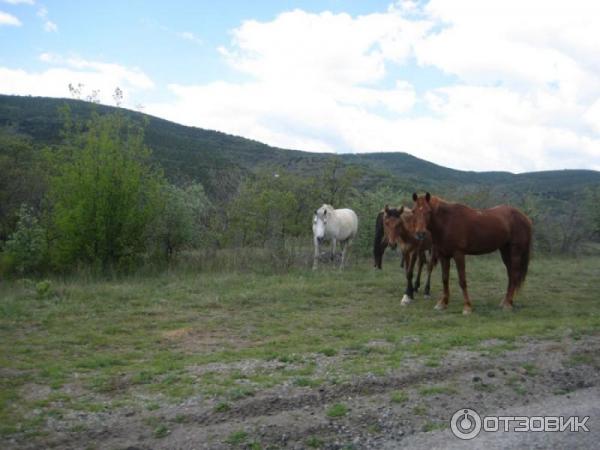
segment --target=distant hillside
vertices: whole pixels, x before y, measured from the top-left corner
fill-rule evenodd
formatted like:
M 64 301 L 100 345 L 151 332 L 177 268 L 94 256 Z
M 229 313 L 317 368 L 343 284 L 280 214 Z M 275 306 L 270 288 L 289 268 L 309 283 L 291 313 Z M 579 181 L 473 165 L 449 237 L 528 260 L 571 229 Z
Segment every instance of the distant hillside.
M 119 109 L 136 120 L 147 120 L 146 141 L 169 178 L 174 181 L 197 180 L 203 183 L 209 192 L 218 196 L 234 189 L 243 175 L 264 166 L 274 166 L 309 175 L 317 174 L 331 157 L 330 154 L 314 153 L 276 148 L 251 140 L 219 132 L 181 125 L 141 113 Z M 344 164 L 362 167 L 363 176 L 360 187 L 367 188 L 382 184 L 435 191 L 444 187 L 469 186 L 475 187 L 484 186 L 496 190 L 523 190 L 547 194 L 559 198 L 565 198 L 587 185 L 600 183 L 600 171 L 571 170 L 528 173 L 515 175 L 507 172 L 471 172 L 449 169 L 404 153 L 339 154 Z M 59 143 L 62 124 L 57 109 L 67 103 L 76 117 L 87 118 L 94 109 L 101 114 L 115 112 L 118 108 L 92 104 L 78 100 L 12 96 L 0 95 L 0 126 L 13 128 L 17 132 L 31 137 L 35 145 L 40 147 Z

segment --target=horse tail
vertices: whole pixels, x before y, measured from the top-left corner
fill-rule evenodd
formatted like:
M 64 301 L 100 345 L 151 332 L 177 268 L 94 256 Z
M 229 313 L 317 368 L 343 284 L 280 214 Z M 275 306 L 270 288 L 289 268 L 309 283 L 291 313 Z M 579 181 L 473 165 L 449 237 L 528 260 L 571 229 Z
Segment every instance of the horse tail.
M 532 251 L 532 222 L 528 217 L 519 211 L 517 211 L 517 214 L 519 225 L 522 229 L 519 233 L 523 233 L 522 240 L 519 246 L 521 254 L 520 255 L 516 279 L 514 281 L 516 290 L 520 288 L 524 282 L 527 274 Z
M 383 221 L 383 210 L 377 214 L 375 229 L 375 234 L 373 247 L 374 263 L 374 267 L 380 269 L 382 268 L 382 261 L 384 252 L 387 245 L 387 240 L 385 239 Z

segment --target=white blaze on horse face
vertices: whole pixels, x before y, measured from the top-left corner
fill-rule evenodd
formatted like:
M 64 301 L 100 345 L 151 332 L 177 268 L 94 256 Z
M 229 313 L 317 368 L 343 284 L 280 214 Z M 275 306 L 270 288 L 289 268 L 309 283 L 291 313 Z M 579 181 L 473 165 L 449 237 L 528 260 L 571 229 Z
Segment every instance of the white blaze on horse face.
M 325 232 L 326 224 L 323 218 L 322 218 L 317 215 L 315 215 L 313 219 L 313 235 L 318 239 L 323 239 L 325 236 Z

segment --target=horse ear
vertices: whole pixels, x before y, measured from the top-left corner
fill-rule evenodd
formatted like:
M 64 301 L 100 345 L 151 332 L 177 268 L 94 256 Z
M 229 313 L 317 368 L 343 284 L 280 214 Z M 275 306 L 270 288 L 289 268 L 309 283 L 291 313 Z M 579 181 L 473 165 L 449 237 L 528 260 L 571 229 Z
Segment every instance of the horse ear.
M 399 214 L 401 215 L 402 214 L 404 210 L 404 206 L 402 205 L 399 210 Z
M 327 214 L 327 209 L 324 209 L 323 214 L 323 216 L 326 216 Z
M 431 199 L 431 195 L 428 191 L 425 196 L 426 201 L 429 202 Z
M 384 210 L 386 214 L 389 212 L 389 206 L 387 203 L 384 207 Z
M 416 202 L 418 198 L 418 196 L 416 192 L 414 192 L 412 197 L 413 201 L 415 201 Z

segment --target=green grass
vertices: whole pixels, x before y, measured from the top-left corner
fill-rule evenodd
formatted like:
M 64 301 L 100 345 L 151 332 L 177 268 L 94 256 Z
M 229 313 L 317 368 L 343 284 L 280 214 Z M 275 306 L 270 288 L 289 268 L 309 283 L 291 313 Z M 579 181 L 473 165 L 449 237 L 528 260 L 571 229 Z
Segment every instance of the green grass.
M 248 436 L 248 433 L 244 431 L 238 431 L 236 432 L 232 432 L 227 439 L 226 442 L 233 445 L 238 445 L 243 443 L 247 440 Z
M 527 391 L 526 387 L 522 384 L 523 382 L 520 376 L 512 375 L 514 376 L 509 377 L 506 382 L 506 385 L 511 387 L 516 393 L 522 396 L 526 395 Z
M 408 401 L 408 394 L 402 391 L 397 391 L 393 392 L 390 399 L 392 403 L 402 404 Z
M 522 365 L 522 367 L 526 372 L 527 375 L 532 376 L 537 374 L 539 369 L 533 364 L 531 363 L 526 363 Z
M 446 386 L 428 386 L 420 389 L 419 394 L 423 396 L 428 396 L 448 394 L 452 394 L 456 392 L 456 389 Z
M 572 356 L 571 356 L 568 361 L 566 361 L 567 366 L 575 367 L 579 365 L 587 365 L 592 364 L 594 363 L 594 359 L 591 355 L 585 354 L 576 354 Z
M 516 310 L 510 314 L 499 309 L 506 283 L 505 270 L 498 255 L 467 258 L 468 281 L 475 312 L 470 316 L 462 316 L 462 297 L 452 267 L 450 305 L 446 312 L 433 311 L 434 302 L 418 299 L 407 308 L 399 305 L 403 284 L 398 268 L 388 264 L 383 271 L 370 271 L 370 261 L 355 259 L 352 267 L 342 273 L 326 268 L 318 271 L 296 270 L 286 274 L 208 273 L 173 272 L 153 277 L 133 277 L 110 281 L 49 279 L 49 295 L 40 296 L 35 283 L 1 281 L 0 285 L 0 435 L 11 435 L 26 426 L 33 432 L 42 431 L 47 414 L 58 409 L 73 410 L 127 404 L 142 410 L 155 401 L 175 403 L 192 396 L 203 395 L 231 404 L 242 400 L 265 388 L 285 383 L 308 388 L 325 383 L 340 383 L 362 374 L 382 375 L 399 369 L 407 357 L 420 357 L 427 367 L 436 367 L 447 351 L 460 347 L 495 355 L 515 347 L 515 340 L 523 335 L 552 339 L 565 335 L 580 336 L 600 330 L 600 302 L 596 301 L 600 285 L 600 256 L 575 259 L 534 257 L 526 284 L 515 300 Z M 48 395 L 34 399 L 24 397 L 29 385 L 48 387 L 52 393 L 66 393 L 73 384 L 84 390 L 81 402 L 58 400 Z M 433 275 L 432 292 L 435 298 L 441 292 L 439 267 Z M 257 367 L 243 373 L 234 364 L 247 360 L 257 361 Z M 217 372 L 196 370 L 212 363 L 226 366 Z M 316 369 L 319 361 L 329 362 L 326 375 Z M 569 362 L 575 366 L 589 359 L 584 354 Z M 484 346 L 487 340 L 499 341 L 499 346 Z M 277 369 L 261 369 L 261 364 L 275 364 Z M 32 422 L 36 408 L 41 411 Z
M 170 431 L 166 425 L 162 424 L 155 428 L 153 434 L 155 438 L 163 438 L 170 434 Z
M 230 410 L 231 409 L 231 405 L 229 403 L 225 402 L 221 402 L 217 404 L 214 409 L 215 412 L 226 412 Z
M 439 422 L 428 421 L 423 425 L 422 430 L 424 432 L 429 432 L 444 429 L 448 426 L 445 423 Z
M 327 409 L 326 414 L 328 417 L 333 418 L 337 418 L 345 416 L 348 412 L 348 407 L 345 405 L 341 403 L 336 403 Z
M 310 436 L 306 441 L 306 445 L 310 448 L 320 448 L 324 446 L 325 442 L 317 437 L 314 436 Z

